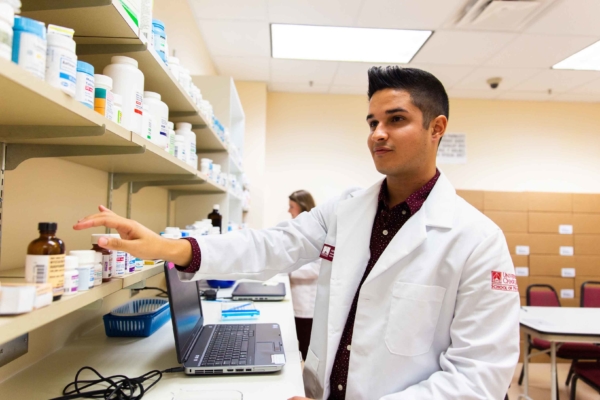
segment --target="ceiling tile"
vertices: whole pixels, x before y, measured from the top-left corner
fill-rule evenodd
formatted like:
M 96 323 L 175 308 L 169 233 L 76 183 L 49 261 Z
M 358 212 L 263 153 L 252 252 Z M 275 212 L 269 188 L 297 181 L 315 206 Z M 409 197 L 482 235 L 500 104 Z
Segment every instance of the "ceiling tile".
M 292 83 L 307 83 L 312 80 L 316 84 L 323 84 L 327 85 L 331 84 L 339 63 L 337 62 L 298 60 L 270 59 L 271 71 L 271 82 Z
M 498 96 L 498 93 L 494 92 L 490 90 L 482 90 L 460 89 L 450 89 L 448 92 L 449 98 L 471 98 L 488 99 L 492 99 Z
M 555 70 L 547 69 L 529 79 L 513 88 L 516 91 L 531 91 L 536 92 L 552 90 L 553 93 L 561 93 L 577 87 L 600 77 L 600 72 L 596 71 L 581 71 L 559 70 Z
M 504 92 L 500 94 L 497 98 L 499 100 L 512 100 L 535 101 L 546 101 L 550 100 L 552 96 L 557 96 L 555 95 L 549 95 L 546 91 L 530 92 L 523 92 L 507 91 L 509 92 Z
M 213 60 L 220 76 L 230 76 L 237 80 L 254 81 L 269 81 L 270 75 L 270 59 L 266 57 L 213 57 Z
M 439 79 L 447 90 L 452 87 L 460 81 L 472 71 L 473 67 L 469 66 L 439 65 L 409 63 L 407 67 L 422 69 L 431 73 Z
M 245 56 L 270 57 L 271 53 L 270 46 L 270 39 L 269 24 L 265 22 L 225 21 L 202 20 L 200 23 L 200 29 L 203 37 L 212 56 Z
M 489 32 L 441 31 L 437 31 L 429 39 L 413 59 L 413 63 L 434 64 L 459 65 L 479 65 L 486 61 L 492 56 L 498 52 L 517 36 L 517 34 L 511 33 Z
M 600 14 L 600 2 L 593 0 L 559 0 L 532 23 L 524 32 L 559 35 L 600 35 L 600 25 L 597 18 Z
M 438 28 L 447 20 L 459 11 L 465 0 L 421 0 L 417 1 L 411 0 L 370 0 L 365 2 L 360 13 L 357 26 L 375 28 L 412 29 L 434 30 Z
M 269 83 L 268 87 L 268 91 L 273 92 L 284 92 L 307 93 L 327 93 L 329 89 L 329 85 L 313 85 L 312 87 L 307 84 L 301 84 L 279 83 Z
M 197 19 L 206 19 L 210 20 L 215 19 L 244 20 L 248 20 L 267 21 L 267 9 L 266 0 L 228 0 L 224 1 L 220 0 L 188 0 L 191 6 Z
M 303 24 L 316 25 L 349 26 L 353 26 L 356 18 L 359 12 L 362 0 L 267 0 L 269 21 L 275 23 Z
M 379 65 L 384 65 L 382 64 L 378 64 L 354 62 L 340 62 L 337 71 L 333 80 L 334 85 L 344 86 L 367 85 L 368 83 L 368 77 L 367 72 L 372 66 Z M 408 65 L 400 65 L 404 67 Z
M 600 79 L 596 79 L 596 80 L 591 81 L 569 90 L 569 93 L 590 94 L 600 94 Z
M 365 100 L 367 100 L 367 93 L 368 85 L 367 84 L 363 85 L 352 86 L 338 85 L 332 85 L 328 93 L 335 94 L 345 94 L 360 95 L 364 96 Z
M 541 69 L 525 69 L 503 68 L 480 67 L 471 72 L 470 74 L 458 83 L 453 86 L 453 88 L 460 89 L 488 90 L 498 92 L 503 92 L 511 89 L 522 82 L 541 72 Z M 488 79 L 494 77 L 500 77 L 502 80 L 497 89 L 491 89 L 487 81 Z
M 533 67 L 548 68 L 571 55 L 596 42 L 599 38 L 591 36 L 556 36 L 523 34 L 509 44 L 497 54 L 484 64 L 490 66 L 515 67 L 521 67 L 526 68 Z

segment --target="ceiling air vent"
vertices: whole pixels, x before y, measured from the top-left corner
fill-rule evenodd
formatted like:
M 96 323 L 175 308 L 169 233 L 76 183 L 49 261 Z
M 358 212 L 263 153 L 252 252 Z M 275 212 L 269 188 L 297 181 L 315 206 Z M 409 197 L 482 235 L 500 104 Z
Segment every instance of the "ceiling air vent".
M 471 0 L 460 14 L 455 26 L 464 29 L 491 30 L 510 31 L 519 30 L 547 7 L 556 0 Z

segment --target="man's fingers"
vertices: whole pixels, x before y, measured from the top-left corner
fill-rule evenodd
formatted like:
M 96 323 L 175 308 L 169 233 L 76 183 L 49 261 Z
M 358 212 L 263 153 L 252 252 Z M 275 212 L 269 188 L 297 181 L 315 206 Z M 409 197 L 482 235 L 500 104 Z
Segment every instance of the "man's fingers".
M 98 209 L 99 209 L 100 212 L 104 212 L 116 215 L 114 212 L 103 205 L 99 205 Z
M 126 240 L 120 238 L 108 237 L 100 237 L 98 240 L 98 245 L 103 248 L 111 250 L 123 251 L 135 255 L 135 249 L 134 241 Z
M 83 219 L 73 226 L 73 229 L 80 230 L 102 226 L 118 230 L 120 234 L 124 234 L 129 237 L 134 229 L 136 223 L 132 221 L 119 216 L 115 214 L 110 214 L 100 213 Z

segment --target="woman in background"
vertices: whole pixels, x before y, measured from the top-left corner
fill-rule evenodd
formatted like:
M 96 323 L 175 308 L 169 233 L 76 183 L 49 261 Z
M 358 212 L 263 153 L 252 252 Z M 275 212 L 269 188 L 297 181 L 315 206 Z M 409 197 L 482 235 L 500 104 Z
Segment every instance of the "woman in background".
M 320 259 L 305 265 L 290 274 L 290 280 L 293 304 L 295 315 L 295 322 L 299 346 L 303 359 L 306 359 L 310 340 L 317 289 L 317 280 L 319 275 L 320 265 Z M 307 212 L 316 206 L 313 198 L 309 192 L 302 190 L 297 190 L 289 196 L 289 212 L 294 219 L 303 212 Z

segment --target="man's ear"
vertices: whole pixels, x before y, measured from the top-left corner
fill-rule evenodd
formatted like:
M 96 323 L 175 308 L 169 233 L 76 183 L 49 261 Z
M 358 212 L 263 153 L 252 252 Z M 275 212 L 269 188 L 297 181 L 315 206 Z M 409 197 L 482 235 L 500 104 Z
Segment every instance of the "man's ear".
M 448 121 L 447 117 L 440 115 L 432 120 L 430 124 L 431 134 L 431 139 L 439 143 L 444 135 L 447 127 Z

